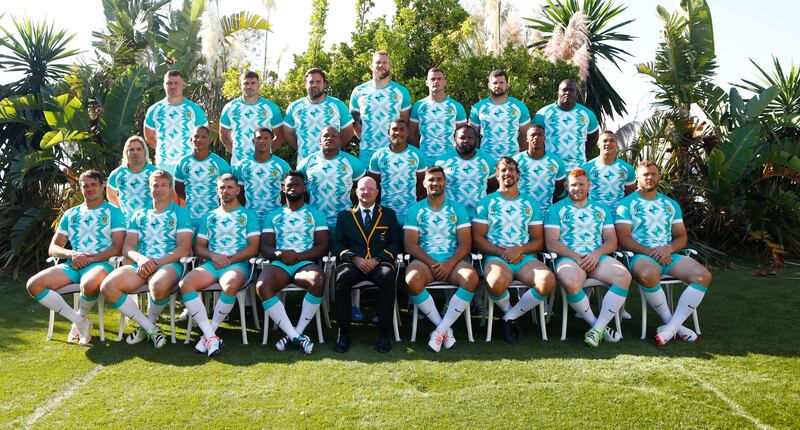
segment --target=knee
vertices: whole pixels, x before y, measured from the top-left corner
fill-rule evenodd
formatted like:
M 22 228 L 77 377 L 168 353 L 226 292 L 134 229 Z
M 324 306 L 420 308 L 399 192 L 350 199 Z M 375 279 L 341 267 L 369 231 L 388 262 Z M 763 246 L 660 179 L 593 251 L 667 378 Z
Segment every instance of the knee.
M 660 271 L 652 268 L 645 268 L 647 269 L 640 270 L 636 273 L 638 282 L 649 288 L 653 288 L 659 283 L 661 275 Z
M 553 273 L 548 271 L 544 275 L 537 277 L 535 283 L 539 291 L 545 294 L 548 294 L 553 291 L 556 285 L 556 278 Z
M 34 297 L 40 294 L 44 291 L 45 287 L 39 280 L 37 276 L 32 276 L 34 277 L 29 278 L 26 284 L 26 289 L 31 296 Z
M 257 295 L 262 299 L 270 298 L 272 295 L 267 283 L 263 281 L 259 280 L 256 284 L 255 288 L 256 288 Z
M 113 288 L 113 284 L 111 281 L 110 277 L 106 277 L 100 285 L 100 292 L 105 295 L 109 293 Z
M 479 278 L 476 272 L 472 271 L 465 277 L 465 285 L 462 285 L 464 289 L 470 292 L 474 292 L 477 288 L 479 282 Z
M 702 267 L 695 272 L 690 278 L 690 282 L 698 284 L 707 287 L 711 285 L 712 279 L 712 274 L 706 268 Z
M 166 286 L 156 285 L 150 285 L 150 293 L 153 298 L 157 301 L 161 301 L 167 298 L 170 294 L 170 288 Z

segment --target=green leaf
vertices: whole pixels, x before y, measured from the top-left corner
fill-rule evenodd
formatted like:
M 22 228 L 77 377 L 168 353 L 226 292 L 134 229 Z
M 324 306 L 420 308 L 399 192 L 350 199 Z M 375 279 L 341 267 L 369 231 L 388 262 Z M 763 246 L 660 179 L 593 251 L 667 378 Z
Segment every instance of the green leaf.
M 221 18 L 221 26 L 225 38 L 229 37 L 238 31 L 247 29 L 256 30 L 262 30 L 267 31 L 271 29 L 271 24 L 265 19 L 259 15 L 248 12 L 239 12 Z
M 54 97 L 46 104 L 44 113 L 47 123 L 54 129 L 61 128 L 73 130 L 88 130 L 90 126 L 90 121 L 87 113 L 79 99 L 68 94 L 58 96 Z
M 753 154 L 753 149 L 758 139 L 762 127 L 757 123 L 749 123 L 733 130 L 728 137 L 728 141 L 723 144 L 720 149 L 725 153 L 725 163 L 721 172 L 730 183 L 734 183 L 742 177 L 751 161 Z
M 770 104 L 778 94 L 778 88 L 773 85 L 760 92 L 760 93 L 753 97 L 746 103 L 744 117 L 745 121 L 748 122 L 756 119 Z M 734 87 L 731 91 L 735 91 Z
M 745 105 L 743 100 L 736 88 L 731 88 L 729 97 L 730 103 L 730 113 L 732 120 L 742 123 L 746 122 L 744 116 Z
M 86 140 L 91 138 L 91 134 L 81 131 L 72 131 L 62 129 L 46 132 L 40 143 L 41 148 L 44 149 L 67 142 L 77 142 Z
M 135 118 L 137 111 L 142 103 L 144 94 L 148 81 L 148 71 L 142 67 L 133 67 L 127 69 L 121 77 L 114 82 L 103 105 L 103 111 L 100 117 L 100 134 L 104 143 L 114 146 L 120 145 L 135 130 Z

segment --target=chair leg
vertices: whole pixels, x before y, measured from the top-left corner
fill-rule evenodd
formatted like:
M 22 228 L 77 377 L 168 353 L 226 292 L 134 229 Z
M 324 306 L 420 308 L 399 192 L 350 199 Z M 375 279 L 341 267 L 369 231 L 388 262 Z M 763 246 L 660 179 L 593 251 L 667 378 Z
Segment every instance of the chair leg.
M 175 321 L 175 311 L 176 293 L 172 293 L 170 296 L 169 306 L 170 314 L 170 323 L 171 343 L 174 344 L 176 343 L 175 330 L 176 332 Z
M 187 319 L 187 327 L 186 336 L 184 344 L 190 344 L 192 333 L 193 319 L 190 314 Z
M 641 325 L 641 335 L 640 339 L 645 341 L 646 337 L 647 320 L 648 306 L 646 300 L 645 295 L 643 291 L 642 286 L 637 284 L 639 289 L 641 305 L 642 312 Z
M 622 338 L 621 321 L 621 319 L 618 311 L 615 315 L 614 318 L 616 325 L 616 329 L 620 336 L 620 338 Z
M 50 310 L 49 317 L 49 321 L 47 335 L 45 340 L 48 341 L 52 340 L 54 326 L 55 312 L 52 310 Z
M 490 342 L 492 338 L 492 333 L 494 313 L 494 303 L 492 300 L 488 300 L 487 308 L 486 311 L 488 311 L 487 314 L 486 335 L 485 342 Z
M 412 324 L 412 330 L 411 337 L 410 341 L 413 343 L 416 339 L 416 335 L 418 323 L 418 308 L 416 304 L 413 305 Z
M 489 301 L 487 289 L 488 288 L 484 287 L 483 292 L 481 296 L 481 302 L 483 307 L 483 311 L 481 314 L 480 328 L 486 327 L 487 321 L 487 310 L 489 305 L 488 302 Z
M 264 310 L 263 319 L 264 321 L 263 330 L 262 345 L 266 345 L 268 343 L 269 325 L 269 318 L 268 314 L 266 310 Z
M 464 314 L 465 314 L 468 337 L 469 342 L 475 343 L 474 342 L 473 332 L 472 329 L 471 310 L 471 306 L 469 303 L 466 307 Z
M 324 339 L 322 325 L 322 318 L 320 309 L 318 308 L 315 316 L 319 342 L 320 344 L 324 344 Z
M 694 331 L 698 334 L 696 335 L 701 335 L 699 320 L 696 308 L 694 311 L 693 309 L 693 321 L 695 330 Z
M 242 341 L 244 345 L 248 345 L 247 331 L 246 324 L 245 308 L 245 304 L 247 297 L 247 290 L 248 286 L 246 284 L 244 288 L 236 293 L 236 299 L 238 304 L 240 315 L 240 321 L 242 336 Z
M 547 329 L 546 325 L 544 308 L 545 306 L 545 301 L 538 304 L 539 322 L 541 328 L 541 332 L 542 340 L 546 341 L 548 340 L 547 333 Z M 536 311 L 535 308 L 532 313 Z
M 123 341 L 122 340 L 124 333 L 124 329 L 127 321 L 125 320 L 127 319 L 125 315 L 121 313 L 120 314 L 120 321 L 118 331 L 117 342 Z
M 104 297 L 101 293 L 97 303 L 98 313 L 98 323 L 99 335 L 101 342 L 105 340 L 104 327 Z
M 393 328 L 396 342 L 400 342 L 401 341 L 399 331 L 399 327 L 398 323 L 400 318 L 399 317 L 399 312 L 396 295 L 394 300 L 393 321 Z
M 253 310 L 252 314 L 253 314 L 254 325 L 257 330 L 260 330 L 261 328 L 258 315 L 259 314 L 257 310 L 259 302 L 257 300 L 256 294 L 255 289 L 256 291 L 255 285 L 252 285 L 249 289 L 250 291 L 251 303 Z
M 563 341 L 566 339 L 567 319 L 568 304 L 567 301 L 566 292 L 563 286 L 560 287 L 562 303 L 562 323 L 561 336 L 560 340 Z

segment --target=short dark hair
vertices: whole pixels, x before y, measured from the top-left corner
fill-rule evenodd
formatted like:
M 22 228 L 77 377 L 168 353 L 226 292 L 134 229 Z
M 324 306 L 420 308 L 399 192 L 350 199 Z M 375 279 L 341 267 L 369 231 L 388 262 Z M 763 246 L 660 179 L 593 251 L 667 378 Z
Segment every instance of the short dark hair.
M 201 126 L 197 126 L 192 130 L 199 130 L 197 129 L 204 130 L 208 135 L 212 134 L 210 132 L 210 130 L 207 126 L 203 125 L 199 125 Z
M 538 128 L 544 130 L 545 130 L 544 126 L 540 124 L 531 124 L 529 128 L 529 129 Z
M 172 70 L 167 71 L 164 76 L 165 79 L 169 77 L 179 77 L 182 79 L 184 79 L 183 75 L 180 71 L 172 69 Z
M 444 71 L 444 70 L 437 66 L 433 66 L 435 67 L 431 67 L 427 72 L 427 74 L 434 73 L 436 72 L 441 73 L 444 75 L 446 75 Z
M 508 76 L 505 70 L 503 69 L 496 69 L 492 71 L 491 71 L 488 77 L 488 79 L 490 79 L 494 77 L 505 77 L 507 82 L 508 80 Z
M 519 172 L 519 166 L 517 161 L 510 157 L 504 156 L 498 160 L 498 161 L 496 165 L 496 170 L 499 170 L 501 164 L 511 165 L 514 166 L 516 171 Z
M 283 180 L 285 181 L 286 178 L 291 177 L 299 177 L 302 181 L 305 184 L 307 180 L 305 175 L 302 171 L 294 169 L 290 170 L 284 175 Z
M 314 74 L 318 74 L 322 76 L 323 82 L 327 83 L 327 77 L 325 73 L 321 68 L 317 67 L 313 67 L 313 68 L 308 69 L 304 76 L 306 79 L 309 75 Z
M 407 128 L 410 126 L 409 121 L 401 117 L 397 117 L 392 120 L 391 123 L 403 123 L 406 127 Z
M 613 131 L 609 130 L 605 130 L 601 132 L 600 131 L 599 135 L 609 134 L 613 136 L 614 136 L 615 140 L 619 140 L 618 136 Z
M 91 178 L 96 180 L 102 184 L 103 182 L 104 184 L 105 179 L 104 175 L 99 171 L 92 169 L 84 171 L 80 174 L 78 178 L 79 182 L 85 179 L 86 178 Z
M 216 183 L 220 183 L 228 181 L 234 181 L 237 185 L 238 186 L 239 184 L 238 179 L 232 174 L 230 173 L 226 173 L 221 175 L 216 179 Z
M 457 125 L 454 131 L 454 138 L 459 131 L 463 129 L 469 129 L 472 133 L 474 138 L 477 140 L 478 136 L 478 133 L 474 126 L 468 123 L 464 123 Z
M 660 166 L 651 160 L 647 159 L 643 159 L 636 164 L 636 168 L 637 170 L 641 167 L 649 168 L 650 167 L 655 167 L 660 173 L 661 169 Z
M 249 70 L 244 70 L 240 77 L 240 80 L 246 79 L 253 78 L 260 81 L 260 77 L 259 76 L 255 71 Z
M 424 174 L 426 176 L 430 174 L 437 173 L 441 173 L 446 179 L 446 175 L 443 168 L 440 166 L 432 166 L 425 169 Z
M 270 135 L 274 137 L 274 134 L 271 128 L 264 126 L 259 126 L 261 127 L 257 127 L 254 131 L 254 138 L 260 133 L 264 132 L 268 132 Z

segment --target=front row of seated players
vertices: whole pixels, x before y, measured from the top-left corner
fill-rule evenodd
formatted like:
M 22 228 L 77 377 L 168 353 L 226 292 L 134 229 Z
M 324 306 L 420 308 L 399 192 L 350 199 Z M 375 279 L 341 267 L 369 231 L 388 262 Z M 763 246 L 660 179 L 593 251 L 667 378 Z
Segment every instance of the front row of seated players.
M 617 248 L 617 236 L 622 247 L 634 252 L 630 268 L 646 299 L 666 324 L 658 328 L 656 340 L 663 345 L 675 337 L 691 342 L 697 334 L 681 325 L 700 303 L 711 281 L 710 272 L 690 257 L 677 254 L 686 244 L 686 233 L 678 203 L 656 192 L 660 177 L 658 166 L 645 160 L 636 169 L 638 190 L 624 199 L 617 208 L 616 232 L 612 214 L 603 206 L 587 198 L 591 184 L 584 169 L 574 169 L 567 178 L 568 197 L 549 208 L 544 228 L 544 244 L 549 251 L 557 253 L 556 276 L 567 291 L 569 304 L 591 325 L 584 340 L 595 347 L 602 340 L 616 342 L 620 336 L 606 326 L 623 304 L 632 277 L 622 264 L 606 255 Z M 531 255 L 542 249 L 541 215 L 533 198 L 519 192 L 517 162 L 505 157 L 499 161 L 496 174 L 501 189 L 480 201 L 472 228 L 464 207 L 444 196 L 446 178 L 440 166 L 427 169 L 422 182 L 428 196 L 408 209 L 405 231 L 405 249 L 414 257 L 405 274 L 412 300 L 436 326 L 428 343 L 433 350 L 451 347 L 455 341 L 450 327 L 470 301 L 478 281 L 476 271 L 464 261 L 473 245 L 486 255 L 486 275 L 491 297 L 503 312 L 505 340 L 518 340 L 518 330 L 512 321 L 538 304 L 554 287 L 553 275 Z M 179 259 L 188 254 L 190 235 L 188 212 L 170 201 L 171 177 L 164 171 L 155 171 L 148 180 L 153 203 L 151 209 L 140 209 L 132 215 L 125 244 L 122 212 L 103 200 L 101 173 L 87 170 L 78 179 L 85 202 L 65 212 L 50 246 L 49 254 L 70 260 L 32 276 L 26 288 L 39 302 L 73 322 L 68 340 L 87 344 L 91 338 L 91 323 L 85 316 L 102 291 L 111 304 L 140 325 L 126 340 L 133 344 L 149 338 L 157 348 L 164 344 L 163 335 L 154 324 L 181 274 Z M 292 344 L 310 354 L 314 346 L 302 332 L 319 307 L 323 294 L 322 272 L 315 262 L 327 253 L 329 240 L 327 222 L 318 210 L 305 204 L 305 176 L 296 170 L 286 174 L 281 187 L 288 204 L 270 213 L 263 221 L 261 254 L 270 261 L 256 284 L 266 312 L 287 335 L 277 343 L 280 350 Z M 236 293 L 243 287 L 248 273 L 247 260 L 258 252 L 259 232 L 257 217 L 236 200 L 241 188 L 233 175 L 225 174 L 215 181 L 221 206 L 206 215 L 200 225 L 194 253 L 207 261 L 186 275 L 179 283 L 184 302 L 204 334 L 195 349 L 211 355 L 219 351 L 220 341 L 214 332 L 233 307 Z M 308 289 L 298 325 L 292 326 L 276 295 L 291 282 Z M 433 281 L 444 281 L 460 286 L 441 319 L 425 287 Z M 593 314 L 581 286 L 588 275 L 612 286 L 603 301 L 599 317 Z M 658 282 L 662 274 L 669 274 L 689 284 L 672 315 Z M 198 292 L 219 281 L 223 292 L 209 323 Z M 357 214 L 357 209 L 344 211 L 339 218 L 353 217 L 357 227 L 373 225 L 372 233 L 381 228 L 380 215 L 391 211 L 378 207 L 378 214 Z M 350 255 L 343 249 L 349 263 L 365 275 L 392 259 Z M 359 209 L 374 207 L 376 183 L 367 177 L 358 184 Z M 81 284 L 80 311 L 74 312 L 59 294 L 51 294 L 71 283 Z M 146 283 L 150 288 L 150 304 L 146 318 L 127 294 Z M 532 288 L 511 308 L 506 289 L 515 277 Z M 392 312 L 382 309 L 378 349 L 388 351 L 388 316 Z M 135 263 L 112 272 L 108 259 L 120 253 Z M 386 243 L 387 257 L 393 257 L 400 247 Z M 381 287 L 392 272 L 371 278 Z M 340 317 L 339 327 L 347 329 L 346 317 Z M 344 287 L 337 297 L 348 296 Z M 347 302 L 339 313 L 347 314 Z M 73 250 L 64 248 L 69 240 Z M 350 236 L 344 229 L 338 234 Z

